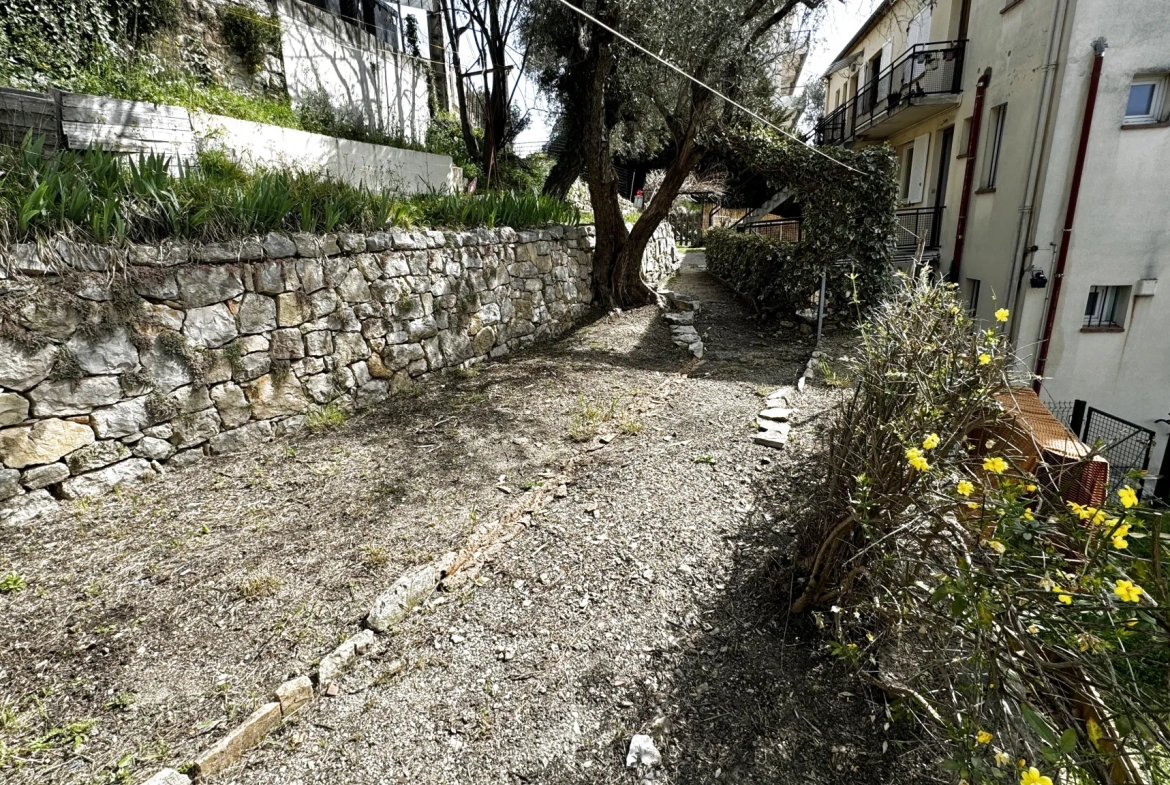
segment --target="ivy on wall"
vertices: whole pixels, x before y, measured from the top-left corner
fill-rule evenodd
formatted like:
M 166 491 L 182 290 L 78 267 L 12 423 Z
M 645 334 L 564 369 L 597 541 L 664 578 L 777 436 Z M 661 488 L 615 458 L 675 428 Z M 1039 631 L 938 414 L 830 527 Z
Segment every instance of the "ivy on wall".
M 104 53 L 138 47 L 161 32 L 176 27 L 179 16 L 179 0 L 6 0 L 4 12 L 0 16 L 0 78 L 40 73 L 52 81 L 75 76 L 90 62 Z
M 248 73 L 253 75 L 260 71 L 267 55 L 279 55 L 281 50 L 281 39 L 279 23 L 277 17 L 263 17 L 251 8 L 233 4 L 222 7 L 219 11 L 219 17 L 224 39 L 231 51 L 239 57 Z
M 714 230 L 707 235 L 707 265 L 766 315 L 787 315 L 810 305 L 819 289 L 821 270 L 828 270 L 827 293 L 830 307 L 843 308 L 857 301 L 864 307 L 876 302 L 890 280 L 892 247 L 896 223 L 896 160 L 888 146 L 874 146 L 856 150 L 836 148 L 813 151 L 804 145 L 764 131 L 750 131 L 724 140 L 746 167 L 763 175 L 777 191 L 788 187 L 803 209 L 802 241 L 795 243 L 727 230 Z

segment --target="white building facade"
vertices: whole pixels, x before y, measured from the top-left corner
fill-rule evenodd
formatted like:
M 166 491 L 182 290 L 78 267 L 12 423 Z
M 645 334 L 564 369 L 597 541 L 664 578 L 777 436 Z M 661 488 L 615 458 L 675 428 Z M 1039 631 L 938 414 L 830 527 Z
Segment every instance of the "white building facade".
M 919 255 L 960 286 L 973 313 L 986 320 L 1000 306 L 1011 309 L 1010 333 L 1029 369 L 1043 374 L 1042 397 L 1056 403 L 1086 402 L 1098 424 L 1085 436 L 1088 441 L 1129 432 L 1104 412 L 1145 429 L 1120 447 L 1116 457 L 1156 435 L 1157 445 L 1114 462 L 1159 474 L 1170 434 L 1170 259 L 1170 7 L 1166 0 L 888 0 L 882 3 L 826 73 L 826 116 L 817 129 L 817 143 L 852 145 L 891 143 L 899 157 L 900 253 L 906 261 Z M 1150 481 L 1146 488 L 1170 498 L 1170 481 Z

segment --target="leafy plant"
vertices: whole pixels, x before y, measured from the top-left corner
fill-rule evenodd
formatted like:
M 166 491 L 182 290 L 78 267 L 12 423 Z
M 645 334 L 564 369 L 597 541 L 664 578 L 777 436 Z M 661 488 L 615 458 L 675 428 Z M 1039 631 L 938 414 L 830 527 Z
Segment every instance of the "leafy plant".
M 26 588 L 26 582 L 24 578 L 15 572 L 10 572 L 0 579 L 0 593 L 15 593 L 21 591 Z
M 220 21 L 225 41 L 234 53 L 239 57 L 250 74 L 255 74 L 260 70 L 267 55 L 279 55 L 281 45 L 279 21 L 275 16 L 263 18 L 253 8 L 235 4 L 227 4 L 219 9 Z
M 862 326 L 859 355 L 852 370 L 857 386 L 832 423 L 818 515 L 798 528 L 801 581 L 793 611 L 811 610 L 832 633 L 832 650 L 890 696 L 894 711 L 916 720 L 952 775 L 972 783 L 1015 782 L 1020 759 L 1026 784 L 1064 775 L 1069 782 L 1164 781 L 1170 754 L 1170 691 L 1165 676 L 1170 663 L 1170 583 L 1162 570 L 1165 515 L 1140 505 L 1134 483 L 1103 502 L 1072 501 L 1086 462 L 1037 465 L 1032 440 L 1004 414 L 1014 392 L 1009 372 L 1015 362 L 999 328 L 981 329 L 968 315 L 953 286 L 904 279 Z
M 346 420 L 346 413 L 337 403 L 333 402 L 310 411 L 306 419 L 306 426 L 313 432 L 318 432 L 338 427 L 344 424 Z

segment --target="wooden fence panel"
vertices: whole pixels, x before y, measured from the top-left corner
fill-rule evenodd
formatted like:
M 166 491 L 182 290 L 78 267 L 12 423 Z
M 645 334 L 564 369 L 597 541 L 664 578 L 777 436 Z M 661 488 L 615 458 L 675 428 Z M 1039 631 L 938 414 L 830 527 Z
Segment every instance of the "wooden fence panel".
M 171 157 L 173 167 L 195 161 L 197 149 L 195 136 L 188 111 L 180 107 L 95 96 L 64 93 L 61 98 L 61 127 L 70 149 L 85 149 L 100 145 L 105 149 L 129 154 L 157 152 Z
M 8 88 L 0 88 L 0 144 L 18 146 L 28 132 L 43 136 L 45 140 L 45 149 L 52 150 L 63 146 L 59 122 L 57 101 L 53 95 Z

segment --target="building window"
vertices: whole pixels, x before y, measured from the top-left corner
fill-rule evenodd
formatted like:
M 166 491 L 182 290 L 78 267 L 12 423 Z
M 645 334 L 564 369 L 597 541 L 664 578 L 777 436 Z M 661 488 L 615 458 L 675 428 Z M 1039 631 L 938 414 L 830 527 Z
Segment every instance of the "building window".
M 983 180 L 983 188 L 994 188 L 996 183 L 1006 116 L 1006 103 L 991 108 L 989 123 L 990 134 L 987 142 L 985 170 Z
M 974 316 L 977 311 L 979 302 L 981 282 L 979 279 L 968 278 L 967 281 L 969 289 L 968 306 L 969 313 Z
M 914 162 L 914 143 L 908 143 L 899 150 L 899 201 L 903 203 L 907 203 L 911 188 L 912 172 Z
M 1167 79 L 1165 75 L 1136 77 L 1131 85 L 1127 101 L 1124 124 L 1135 125 L 1162 122 L 1163 118 L 1163 111 Z
M 1129 287 L 1109 286 L 1091 286 L 1087 300 L 1083 320 L 1083 328 L 1122 328 L 1123 324 L 1128 297 Z

